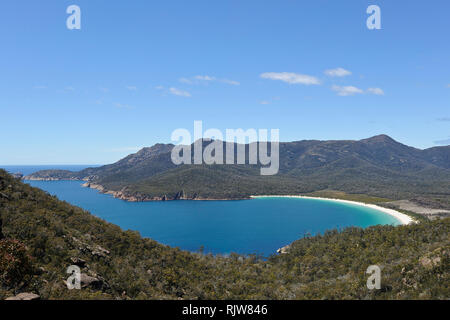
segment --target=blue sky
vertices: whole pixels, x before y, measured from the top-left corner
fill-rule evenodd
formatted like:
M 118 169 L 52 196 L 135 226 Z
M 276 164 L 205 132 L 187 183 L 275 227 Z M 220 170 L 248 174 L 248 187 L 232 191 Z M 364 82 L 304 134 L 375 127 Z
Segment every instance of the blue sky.
M 111 163 L 143 146 L 149 146 L 158 142 L 169 143 L 172 131 L 178 128 L 193 130 L 193 120 L 202 120 L 205 128 L 279 128 L 282 141 L 310 139 L 360 139 L 383 133 L 403 143 L 421 148 L 450 143 L 450 41 L 449 1 L 391 1 L 373 0 L 329 1 L 178 0 L 153 1 L 51 0 L 35 1 L 10 0 L 2 2 L 0 13 L 0 111 L 1 117 L 0 164 L 96 164 Z M 79 5 L 82 13 L 81 30 L 68 30 L 66 8 L 73 4 Z M 382 30 L 368 30 L 366 8 L 372 4 L 380 5 Z

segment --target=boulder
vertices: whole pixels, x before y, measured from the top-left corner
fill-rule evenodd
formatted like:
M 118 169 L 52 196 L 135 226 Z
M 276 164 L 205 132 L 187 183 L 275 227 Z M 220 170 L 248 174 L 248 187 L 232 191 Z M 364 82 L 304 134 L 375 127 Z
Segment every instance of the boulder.
M 86 265 L 86 261 L 83 259 L 75 257 L 71 257 L 70 260 L 72 264 L 77 266 L 81 268 L 84 268 Z
M 110 251 L 98 245 L 91 246 L 74 237 L 72 237 L 71 247 L 76 248 L 82 252 L 86 254 L 91 254 L 92 256 L 99 257 L 107 258 L 110 253 Z
M 285 254 L 288 253 L 289 249 L 290 249 L 290 245 L 283 247 L 277 250 L 277 253 L 281 254 Z
M 98 288 L 102 286 L 102 283 L 98 278 L 92 277 L 86 274 L 82 273 L 80 276 L 81 286 L 82 288 L 89 287 Z
M 24 300 L 28 301 L 41 299 L 40 298 L 40 296 L 36 294 L 32 293 L 21 293 L 17 295 L 12 297 L 7 298 L 6 300 Z
M 104 257 L 106 258 L 110 253 L 111 252 L 105 249 L 100 246 L 97 245 L 93 248 L 89 246 L 88 245 L 88 250 L 90 250 L 91 254 L 94 256 L 100 257 Z

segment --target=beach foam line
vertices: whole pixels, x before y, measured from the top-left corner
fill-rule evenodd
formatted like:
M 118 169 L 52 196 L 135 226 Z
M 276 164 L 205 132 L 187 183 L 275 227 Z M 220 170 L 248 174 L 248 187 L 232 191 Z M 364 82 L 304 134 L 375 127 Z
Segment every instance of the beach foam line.
M 350 204 L 357 205 L 374 209 L 390 215 L 397 219 L 402 225 L 407 225 L 413 223 L 419 223 L 415 220 L 407 215 L 392 209 L 382 207 L 372 204 L 368 204 L 361 202 L 340 199 L 328 198 L 315 197 L 295 195 L 262 195 L 260 196 L 251 196 L 251 198 L 298 198 L 318 200 L 323 200 L 337 202 Z

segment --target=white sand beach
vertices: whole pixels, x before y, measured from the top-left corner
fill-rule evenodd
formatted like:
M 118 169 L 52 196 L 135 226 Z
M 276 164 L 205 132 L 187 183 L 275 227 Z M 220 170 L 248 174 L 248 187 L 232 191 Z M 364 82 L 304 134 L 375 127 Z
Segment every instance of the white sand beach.
M 401 224 L 406 225 L 413 223 L 417 223 L 417 221 L 407 215 L 392 209 L 382 207 L 372 204 L 368 204 L 354 201 L 338 199 L 328 198 L 314 197 L 295 195 L 262 195 L 260 196 L 251 196 L 251 198 L 267 198 L 271 197 L 278 198 L 298 198 L 309 199 L 322 200 L 338 202 L 356 205 L 362 206 L 374 209 L 383 212 L 392 216 L 396 218 Z

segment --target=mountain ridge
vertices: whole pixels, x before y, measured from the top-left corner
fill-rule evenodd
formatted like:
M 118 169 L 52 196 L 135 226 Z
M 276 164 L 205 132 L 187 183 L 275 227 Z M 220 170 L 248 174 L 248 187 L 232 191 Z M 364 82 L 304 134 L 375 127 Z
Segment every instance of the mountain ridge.
M 395 199 L 399 199 L 426 195 L 450 198 L 450 160 L 450 146 L 436 147 L 422 150 L 407 146 L 384 134 L 361 140 L 306 140 L 280 143 L 280 162 L 279 173 L 274 176 L 259 176 L 259 165 L 174 165 L 171 160 L 171 151 L 174 144 L 159 144 L 143 149 L 112 164 L 96 168 L 88 168 L 79 172 L 56 170 L 40 171 L 24 178 L 31 180 L 83 180 L 87 182 L 86 186 L 91 186 L 125 200 L 138 201 L 190 199 L 248 199 L 251 195 L 272 194 L 300 194 L 330 189 L 353 193 L 363 193 Z M 249 144 L 245 144 L 245 150 L 248 157 Z M 208 145 L 212 141 L 204 141 L 203 146 Z

